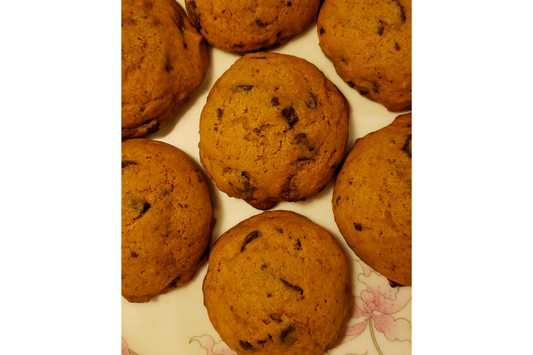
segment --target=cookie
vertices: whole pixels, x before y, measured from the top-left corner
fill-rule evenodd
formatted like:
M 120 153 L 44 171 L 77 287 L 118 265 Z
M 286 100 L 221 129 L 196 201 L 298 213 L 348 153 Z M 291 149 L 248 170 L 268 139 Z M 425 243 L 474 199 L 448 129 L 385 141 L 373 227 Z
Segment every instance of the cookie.
M 264 49 L 271 49 L 284 44 L 297 34 L 301 32 L 316 20 L 320 0 L 264 0 L 259 2 L 254 0 L 233 1 L 213 0 L 186 0 L 186 8 L 189 16 L 194 25 L 211 45 L 224 51 L 236 53 L 246 53 Z
M 256 53 L 243 56 L 217 80 L 210 92 L 200 117 L 200 139 L 199 146 L 201 163 L 221 191 L 232 197 L 241 198 L 257 209 L 265 210 L 274 207 L 278 201 L 295 201 L 304 200 L 315 195 L 327 184 L 344 155 L 348 134 L 348 103 L 338 89 L 312 64 L 300 58 L 276 53 Z
M 320 47 L 327 58 L 331 60 L 339 76 L 351 87 L 357 90 L 362 96 L 382 104 L 391 112 L 411 109 L 411 25 L 412 19 L 411 0 L 355 0 L 351 1 L 337 0 L 325 0 L 317 20 L 317 28 Z
M 182 151 L 167 143 L 140 138 L 123 141 L 122 146 L 122 295 L 130 302 L 148 302 L 152 297 L 180 286 L 192 279 L 196 271 L 207 259 L 207 251 L 215 221 L 213 215 L 210 197 L 206 180 L 200 168 Z
M 241 222 L 222 235 L 215 244 L 209 258 L 209 266 L 203 283 L 204 303 L 213 326 L 227 345 L 239 355 L 246 354 L 322 355 L 324 351 L 337 346 L 344 334 L 346 322 L 351 316 L 353 303 L 347 260 L 341 248 L 331 234 L 305 217 L 290 211 L 273 211 L 262 213 Z
M 390 125 L 357 139 L 341 168 L 335 183 L 332 201 L 335 221 L 348 244 L 361 260 L 396 284 L 403 285 L 411 285 L 411 230 L 412 226 L 411 205 L 412 198 L 411 129 L 411 114 L 399 115 Z
M 122 139 L 140 137 L 155 132 L 166 125 L 177 110 L 184 105 L 193 92 L 200 86 L 206 74 L 208 63 L 206 44 L 202 37 L 192 25 L 185 12 L 175 0 L 122 0 Z

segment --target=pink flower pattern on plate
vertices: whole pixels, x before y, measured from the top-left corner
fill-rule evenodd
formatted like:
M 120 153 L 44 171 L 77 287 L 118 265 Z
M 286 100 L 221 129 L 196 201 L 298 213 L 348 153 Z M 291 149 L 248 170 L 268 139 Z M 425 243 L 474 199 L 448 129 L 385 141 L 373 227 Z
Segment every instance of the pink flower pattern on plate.
M 368 326 L 374 346 L 379 354 L 383 354 L 377 342 L 376 337 L 374 332 L 374 328 L 385 335 L 386 339 L 390 341 L 410 341 L 411 335 L 411 323 L 407 319 L 401 318 L 394 318 L 392 315 L 399 312 L 408 304 L 411 299 L 410 287 L 391 287 L 387 279 L 371 269 L 370 267 L 360 261 L 356 260 L 364 272 L 358 274 L 358 286 L 357 290 L 361 290 L 359 296 L 354 297 L 354 309 L 352 319 L 359 320 L 354 324 L 347 327 L 343 341 L 344 342 L 357 338 Z
M 190 344 L 194 340 L 198 341 L 201 347 L 205 348 L 207 351 L 207 355 L 237 355 L 237 353 L 230 349 L 222 340 L 216 343 L 215 343 L 214 339 L 210 335 L 204 334 L 204 335 L 191 338 L 189 342 Z

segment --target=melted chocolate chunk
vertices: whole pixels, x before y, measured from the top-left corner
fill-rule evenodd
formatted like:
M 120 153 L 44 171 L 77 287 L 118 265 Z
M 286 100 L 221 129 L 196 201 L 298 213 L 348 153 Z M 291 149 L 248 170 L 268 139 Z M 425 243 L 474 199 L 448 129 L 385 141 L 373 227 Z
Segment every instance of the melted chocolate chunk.
M 137 165 L 137 163 L 133 161 L 129 160 L 123 160 L 121 164 L 121 168 L 123 169 L 131 165 Z
M 256 239 L 261 236 L 260 232 L 258 231 L 253 231 L 247 235 L 244 240 L 241 248 L 241 252 L 244 251 L 246 245 L 255 239 Z M 263 266 L 260 267 L 263 269 Z M 266 264 L 265 267 L 266 269 Z
M 410 158 L 412 157 L 411 144 L 412 136 L 410 133 L 407 137 L 404 146 L 400 149 L 405 152 L 409 157 Z
M 258 19 L 255 22 L 255 24 L 259 27 L 263 28 L 267 26 L 269 24 L 267 23 L 262 21 Z
M 236 93 L 237 92 L 249 92 L 253 87 L 253 85 L 240 85 L 235 88 Z
M 298 116 L 296 113 L 296 112 L 292 106 L 291 107 L 283 109 L 283 110 L 281 113 L 289 125 L 291 127 L 295 125 L 298 121 Z
M 189 17 L 192 23 L 197 29 L 201 29 L 200 17 L 200 13 L 197 11 L 197 7 L 195 2 L 193 1 L 190 1 L 186 2 L 186 8 L 189 15 Z
M 290 325 L 282 329 L 282 330 L 280 334 L 280 338 L 283 343 L 285 342 L 285 340 L 290 333 L 295 331 L 296 330 L 294 324 L 290 324 Z
M 280 278 L 280 280 L 283 284 L 285 286 L 290 289 L 299 292 L 303 297 L 303 291 L 299 286 L 295 285 L 292 284 L 288 282 L 283 279 Z
M 358 223 L 354 223 L 354 226 L 355 230 L 360 231 L 364 230 L 363 229 L 362 224 Z
M 277 97 L 273 97 L 271 100 L 271 105 L 275 107 L 279 105 L 279 98 Z
M 254 350 L 254 349 L 253 345 L 246 341 L 240 340 L 239 339 L 239 343 L 243 350 L 249 351 Z

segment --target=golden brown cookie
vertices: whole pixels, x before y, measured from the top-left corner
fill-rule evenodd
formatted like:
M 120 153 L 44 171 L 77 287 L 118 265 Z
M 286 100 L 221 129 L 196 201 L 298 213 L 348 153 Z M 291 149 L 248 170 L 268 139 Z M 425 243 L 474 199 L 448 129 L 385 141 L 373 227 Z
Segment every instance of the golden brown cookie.
M 264 0 L 259 2 L 255 0 L 229 1 L 213 0 L 186 0 L 186 8 L 189 16 L 194 25 L 211 45 L 222 50 L 235 53 L 246 53 L 258 50 L 277 47 L 287 42 L 295 35 L 301 32 L 311 24 L 316 19 L 320 0 Z
M 332 201 L 335 220 L 346 241 L 362 261 L 395 283 L 402 285 L 411 285 L 411 231 L 412 221 L 411 210 L 412 192 L 411 188 L 412 178 L 411 151 L 411 113 L 397 117 L 390 125 L 357 140 L 342 166 L 335 183 Z
M 217 80 L 210 92 L 200 118 L 200 157 L 202 164 L 219 189 L 232 197 L 241 198 L 254 207 L 260 209 L 269 209 L 279 201 L 298 201 L 314 196 L 327 184 L 344 155 L 348 134 L 348 103 L 335 86 L 312 64 L 300 58 L 276 53 L 256 53 L 243 56 Z
M 190 96 L 201 84 L 207 71 L 208 59 L 205 41 L 192 25 L 181 6 L 174 0 L 122 0 L 122 138 L 141 137 L 155 132 L 167 124 L 175 112 L 187 101 Z
M 320 46 L 327 58 L 331 60 L 338 74 L 351 87 L 357 90 L 361 95 L 384 105 L 388 110 L 393 112 L 411 109 L 411 25 L 412 19 L 411 0 L 326 0 L 321 8 L 317 21 L 317 28 Z
M 139 138 L 123 141 L 122 146 L 122 294 L 129 302 L 148 302 L 153 296 L 167 292 L 191 280 L 197 269 L 207 260 L 207 250 L 215 220 L 214 220 L 208 188 L 201 170 L 184 152 L 167 143 Z
M 224 342 L 239 355 L 247 354 L 292 355 L 300 354 L 313 355 L 322 355 L 324 351 L 338 345 L 344 333 L 347 320 L 351 317 L 353 301 L 347 261 L 343 251 L 331 234 L 305 217 L 290 211 L 272 211 L 253 216 L 230 229 L 216 241 L 209 258 L 209 266 L 203 285 L 204 301 L 210 320 Z

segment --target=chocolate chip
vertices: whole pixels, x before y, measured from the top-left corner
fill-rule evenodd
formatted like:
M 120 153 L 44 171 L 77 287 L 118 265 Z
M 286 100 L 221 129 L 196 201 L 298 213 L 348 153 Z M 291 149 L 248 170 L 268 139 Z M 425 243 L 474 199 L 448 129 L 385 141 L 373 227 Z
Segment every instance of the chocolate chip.
M 407 137 L 404 146 L 400 149 L 405 152 L 409 157 L 410 158 L 412 157 L 411 144 L 412 136 L 410 133 Z
M 368 89 L 364 88 L 361 88 L 359 91 L 360 94 L 364 96 L 364 95 L 368 95 L 370 93 Z
M 326 32 L 325 31 L 322 26 L 319 31 L 320 35 L 322 35 Z
M 383 23 L 380 19 L 379 22 L 379 23 L 377 32 L 380 37 L 383 33 L 384 29 Z
M 397 10 L 402 21 L 402 22 L 406 22 L 406 17 L 405 10 L 402 4 L 397 0 L 392 0 L 392 2 L 395 6 Z
M 150 208 L 151 206 L 149 203 L 142 199 L 137 197 L 133 197 L 128 201 L 127 208 L 128 208 L 132 211 L 137 213 L 138 214 L 136 218 L 138 218 L 145 214 Z
M 241 174 L 241 181 L 246 189 L 249 189 L 251 186 L 250 180 L 251 178 L 249 174 L 245 171 L 242 171 Z
M 237 92 L 249 92 L 253 87 L 253 85 L 240 85 L 235 88 L 236 93 Z
M 353 87 L 354 89 L 355 85 L 353 82 L 349 81 L 345 83 L 347 83 L 352 89 Z
M 200 18 L 200 14 L 197 10 L 196 2 L 192 1 L 188 1 L 190 2 L 186 2 L 186 8 L 189 15 L 189 17 L 192 23 L 197 29 L 201 29 Z
M 265 22 L 260 21 L 262 20 L 257 19 L 255 22 L 255 23 L 257 26 L 262 28 L 267 26 L 269 24 Z
M 171 65 L 167 63 L 165 66 L 166 71 L 169 73 L 174 69 Z
M 217 118 L 221 118 L 222 116 L 222 111 L 219 107 L 219 109 L 217 109 Z
M 396 41 L 395 43 L 395 48 L 398 52 L 400 49 L 399 45 Z
M 281 342 L 285 342 L 285 339 L 290 333 L 295 331 L 295 327 L 294 324 L 291 324 L 287 327 L 283 328 L 280 334 L 280 339 L 283 341 Z
M 277 323 L 281 323 L 282 321 L 282 315 L 278 313 L 272 313 L 271 315 L 270 313 L 270 318 L 276 322 Z
M 248 350 L 246 351 L 254 350 L 254 349 L 253 345 L 246 341 L 239 340 L 239 343 L 243 350 Z
M 246 245 L 255 239 L 256 239 L 261 236 L 260 232 L 258 231 L 252 231 L 246 236 L 244 240 L 241 248 L 241 252 L 244 251 Z M 260 267 L 263 269 L 263 266 Z M 266 269 L 266 264 L 265 267 Z
M 286 7 L 291 7 L 292 6 L 292 2 L 288 1 L 286 5 L 288 6 Z
M 373 82 L 373 91 L 376 93 L 380 92 L 379 91 L 380 86 L 377 82 Z
M 360 231 L 362 231 L 363 227 L 362 228 L 362 224 L 358 223 L 354 223 L 354 226 L 355 230 Z
M 187 43 L 183 42 L 183 47 L 184 49 L 188 49 L 188 47 Z
M 291 105 L 291 107 L 283 109 L 283 110 L 281 113 L 289 125 L 291 127 L 297 123 L 298 121 L 298 116 L 295 111 L 293 107 Z
M 279 101 L 278 97 L 273 97 L 271 100 L 271 105 L 275 107 L 279 105 Z
M 135 258 L 139 256 L 138 255 L 136 252 L 132 251 L 130 253 L 131 257 Z
M 280 278 L 280 280 L 283 284 L 285 286 L 290 289 L 299 292 L 303 297 L 303 291 L 299 286 L 295 285 L 292 284 L 288 282 L 283 279 Z
M 304 133 L 298 133 L 295 137 L 291 142 L 291 144 L 299 144 L 303 143 L 308 142 L 308 139 L 306 134 Z
M 123 169 L 131 165 L 137 165 L 137 163 L 133 161 L 129 160 L 123 160 L 121 163 L 121 168 Z
M 311 93 L 311 97 L 306 100 L 305 103 L 306 106 L 311 109 L 315 109 L 316 107 L 316 98 L 313 93 Z
M 297 250 L 301 250 L 302 249 L 301 247 L 301 243 L 299 239 L 298 238 L 295 244 L 296 245 L 295 249 Z

